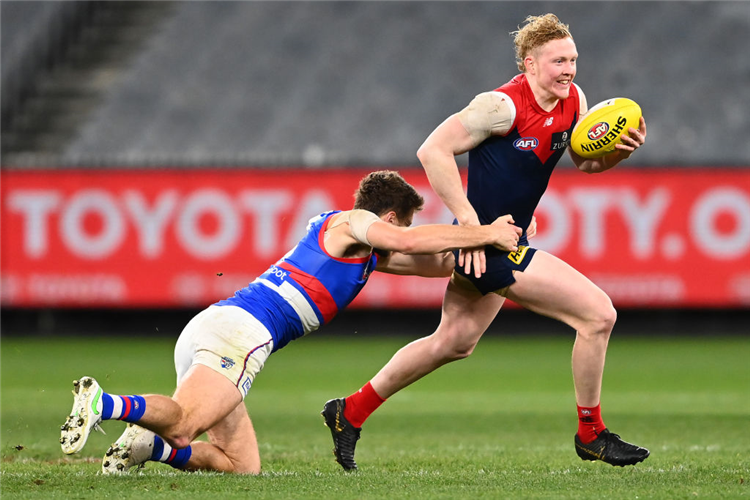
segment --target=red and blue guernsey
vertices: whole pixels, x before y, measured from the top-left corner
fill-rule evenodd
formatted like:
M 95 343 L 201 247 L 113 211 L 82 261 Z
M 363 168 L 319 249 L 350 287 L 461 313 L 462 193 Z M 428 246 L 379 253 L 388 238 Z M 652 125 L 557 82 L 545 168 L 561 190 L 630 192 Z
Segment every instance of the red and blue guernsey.
M 366 283 L 377 262 L 375 252 L 364 258 L 336 258 L 327 253 L 324 246 L 324 235 L 332 217 L 341 211 L 330 211 L 310 219 L 306 234 L 297 245 L 280 260 L 249 285 L 239 290 L 230 298 L 217 302 L 216 305 L 233 305 L 245 309 L 268 328 L 274 341 L 274 352 L 291 341 L 318 329 L 322 325 L 327 323 L 354 299 Z
M 492 135 L 469 152 L 469 164 L 467 186 L 467 195 L 482 224 L 492 223 L 497 217 L 507 214 L 513 215 L 516 227 L 528 228 L 535 209 L 547 187 L 552 171 L 567 148 L 580 111 L 579 91 L 576 85 L 571 85 L 568 99 L 559 101 L 553 110 L 548 112 L 540 107 L 535 98 L 525 75 L 520 74 L 493 92 L 504 94 L 510 108 L 512 121 L 509 132 L 505 135 Z

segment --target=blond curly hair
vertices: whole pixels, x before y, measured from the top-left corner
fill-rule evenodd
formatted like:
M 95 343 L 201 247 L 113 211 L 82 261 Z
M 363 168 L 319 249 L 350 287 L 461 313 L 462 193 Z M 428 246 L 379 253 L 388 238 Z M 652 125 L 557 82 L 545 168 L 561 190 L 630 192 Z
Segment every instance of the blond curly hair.
M 534 50 L 540 47 L 550 41 L 572 37 L 568 25 L 561 22 L 556 15 L 549 13 L 539 16 L 528 16 L 525 21 L 525 25 L 517 30 L 510 33 L 513 37 L 515 47 L 516 59 L 519 70 L 523 72 L 525 71 L 524 59 Z

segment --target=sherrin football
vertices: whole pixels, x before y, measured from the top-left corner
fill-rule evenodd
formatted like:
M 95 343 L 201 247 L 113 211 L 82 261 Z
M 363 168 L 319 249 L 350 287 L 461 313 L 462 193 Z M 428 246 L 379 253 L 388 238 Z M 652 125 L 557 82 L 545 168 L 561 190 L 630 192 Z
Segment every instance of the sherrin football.
M 639 121 L 642 114 L 640 106 L 629 98 L 617 97 L 603 101 L 590 108 L 582 120 L 578 122 L 573 131 L 570 144 L 574 152 L 585 158 L 596 158 L 606 155 L 615 151 L 615 145 L 621 142 L 621 136 L 627 132 L 630 127 L 639 129 Z

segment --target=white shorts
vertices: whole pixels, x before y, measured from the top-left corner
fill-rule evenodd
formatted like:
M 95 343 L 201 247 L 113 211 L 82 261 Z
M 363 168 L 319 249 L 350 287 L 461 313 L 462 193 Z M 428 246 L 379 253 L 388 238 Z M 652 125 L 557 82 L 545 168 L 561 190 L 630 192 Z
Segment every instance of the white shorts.
M 262 368 L 273 348 L 272 336 L 266 327 L 246 310 L 236 306 L 221 306 L 211 305 L 191 319 L 183 330 L 175 346 L 174 357 L 178 386 L 192 364 L 204 365 L 225 376 L 237 387 L 244 400 L 255 378 Z

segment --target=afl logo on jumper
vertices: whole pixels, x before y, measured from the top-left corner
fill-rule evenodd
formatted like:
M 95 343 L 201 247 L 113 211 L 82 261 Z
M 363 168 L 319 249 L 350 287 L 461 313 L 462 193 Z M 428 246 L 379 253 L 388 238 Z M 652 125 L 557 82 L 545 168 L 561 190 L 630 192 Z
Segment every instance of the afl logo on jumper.
M 608 123 L 604 122 L 599 122 L 591 127 L 587 133 L 588 138 L 593 141 L 597 140 L 603 137 L 609 131 L 609 127 Z
M 514 141 L 513 145 L 517 150 L 524 151 L 530 151 L 534 150 L 538 146 L 539 142 L 535 137 L 524 137 L 518 139 Z

